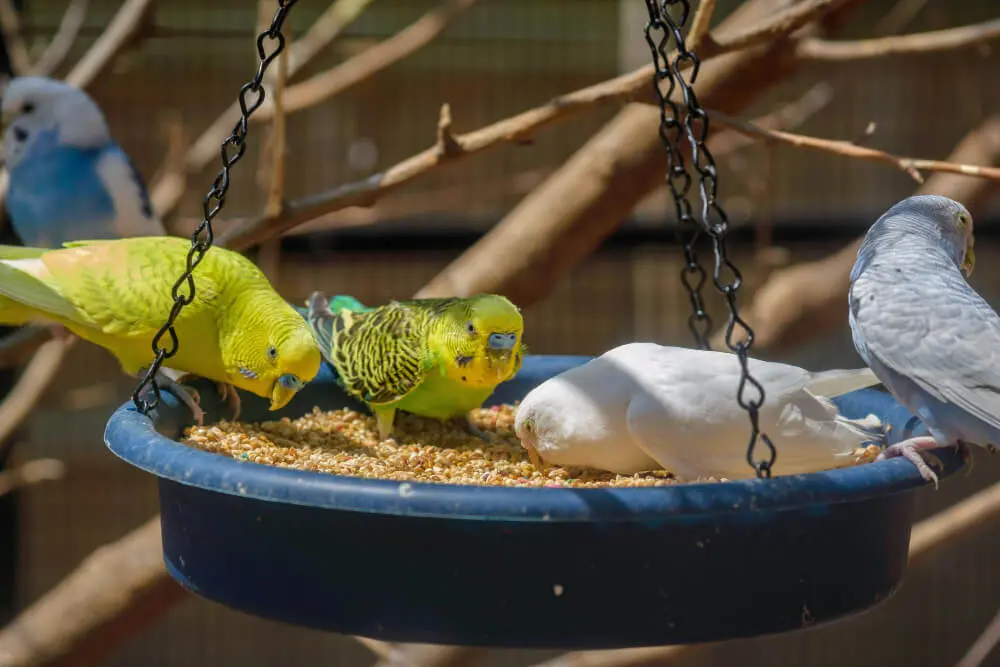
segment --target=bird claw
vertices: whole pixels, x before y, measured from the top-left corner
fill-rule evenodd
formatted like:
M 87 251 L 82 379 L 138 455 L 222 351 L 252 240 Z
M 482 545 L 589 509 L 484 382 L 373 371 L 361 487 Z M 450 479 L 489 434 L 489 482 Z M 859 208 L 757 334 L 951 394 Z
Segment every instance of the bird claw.
M 918 436 L 886 447 L 875 460 L 882 460 L 902 456 L 912 463 L 920 473 L 923 479 L 934 484 L 936 490 L 940 484 L 938 476 L 929 466 L 928 461 L 943 471 L 944 466 L 942 462 L 937 456 L 926 450 L 941 446 L 930 436 Z
M 182 381 L 187 378 L 192 376 L 184 375 L 176 381 L 163 374 L 158 374 L 157 381 L 161 387 L 172 393 L 192 411 L 193 417 L 198 426 L 204 426 L 205 411 L 200 408 L 200 394 L 196 388 L 183 384 Z
M 218 382 L 216 386 L 221 399 L 227 402 L 233 408 L 234 412 L 231 422 L 237 421 L 241 411 L 241 400 L 238 392 L 234 385 L 227 383 Z

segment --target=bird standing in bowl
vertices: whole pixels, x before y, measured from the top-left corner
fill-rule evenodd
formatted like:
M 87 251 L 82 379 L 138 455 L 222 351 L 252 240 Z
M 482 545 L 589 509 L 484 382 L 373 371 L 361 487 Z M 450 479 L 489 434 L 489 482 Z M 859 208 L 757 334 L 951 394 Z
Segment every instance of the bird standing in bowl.
M 469 420 L 469 412 L 480 407 L 499 384 L 513 377 L 520 368 L 526 349 L 522 342 L 523 320 L 519 309 L 503 296 L 484 294 L 470 297 L 395 301 L 372 309 L 341 295 L 329 301 L 317 291 L 308 300 L 306 316 L 326 361 L 334 368 L 346 393 L 368 405 L 375 415 L 381 440 L 391 438 L 397 409 L 438 420 L 460 419 L 464 428 L 488 441 L 488 437 Z
M 967 461 L 970 455 L 969 443 L 990 447 L 1000 445 L 1000 317 L 966 281 L 975 266 L 973 218 L 963 204 L 942 195 L 911 196 L 890 207 L 871 227 L 862 242 L 850 276 L 849 316 L 855 349 L 891 393 L 926 425 L 929 435 L 914 437 L 888 447 L 880 457 L 904 456 L 915 465 L 926 480 L 937 484 L 938 477 L 923 458 L 940 463 L 926 450 L 949 445 L 957 447 Z

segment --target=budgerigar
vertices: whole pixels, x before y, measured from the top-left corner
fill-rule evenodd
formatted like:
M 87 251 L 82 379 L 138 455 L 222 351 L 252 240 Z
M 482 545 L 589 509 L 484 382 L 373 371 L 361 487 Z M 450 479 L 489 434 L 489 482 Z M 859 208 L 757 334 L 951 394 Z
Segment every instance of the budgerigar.
M 519 309 L 506 298 L 494 295 L 479 295 L 471 297 L 397 301 L 370 309 L 351 298 L 337 297 L 331 302 L 339 307 L 335 313 L 321 293 L 315 292 L 308 299 L 308 319 L 325 358 L 334 369 L 347 393 L 368 405 L 376 416 L 380 437 L 386 441 L 392 434 L 396 410 L 441 420 L 460 419 L 469 431 L 485 437 L 468 419 L 468 413 L 482 405 L 498 384 L 513 377 L 519 369 L 526 349 L 522 343 L 523 321 Z
M 64 82 L 42 77 L 19 77 L 11 80 L 2 94 L 3 160 L 9 174 L 6 204 L 13 227 L 26 246 L 55 248 L 75 239 L 109 239 L 140 236 L 165 236 L 166 232 L 150 201 L 144 181 L 127 155 L 113 139 L 100 109 L 85 92 Z
M 745 457 L 750 428 L 746 413 L 736 400 L 741 368 L 736 355 L 640 342 L 621 345 L 592 360 L 549 379 L 530 391 L 518 406 L 514 430 L 538 468 L 538 456 L 554 465 L 590 467 L 625 475 L 662 468 L 688 480 L 710 477 L 735 479 L 755 476 Z M 879 383 L 869 368 L 812 372 L 791 365 L 750 359 L 748 368 L 767 393 L 759 414 L 760 426 L 777 448 L 777 457 L 772 471 L 774 475 L 800 474 L 851 464 L 853 452 L 867 443 L 880 444 L 884 439 L 881 422 L 873 414 L 860 421 L 843 418 L 830 398 Z
M 143 237 L 117 240 L 78 241 L 56 250 L 0 245 L 0 324 L 18 325 L 30 322 L 56 322 L 84 339 L 108 349 L 117 358 L 126 373 L 138 376 L 153 362 L 152 340 L 173 307 L 171 288 L 185 269 L 190 240 L 174 237 Z M 196 295 L 175 320 L 175 329 L 180 342 L 177 354 L 166 361 L 171 371 L 213 379 L 239 412 L 239 400 L 233 386 L 269 399 L 272 411 L 282 407 L 318 372 L 322 357 L 306 321 L 275 291 L 261 271 L 241 254 L 212 246 L 194 272 Z M 199 424 L 203 417 L 195 391 L 165 376 L 158 379 L 173 390 L 191 408 Z
M 894 396 L 926 425 L 929 435 L 911 438 L 887 448 L 882 457 L 904 456 L 918 468 L 924 478 L 937 484 L 937 476 L 920 454 L 935 459 L 925 449 L 955 445 L 967 460 L 970 454 L 969 443 L 990 447 L 1000 445 L 1000 317 L 967 282 L 975 264 L 972 214 L 961 204 L 944 196 L 925 195 L 906 198 L 888 209 L 867 232 L 852 270 L 849 300 L 850 324 L 856 350 Z

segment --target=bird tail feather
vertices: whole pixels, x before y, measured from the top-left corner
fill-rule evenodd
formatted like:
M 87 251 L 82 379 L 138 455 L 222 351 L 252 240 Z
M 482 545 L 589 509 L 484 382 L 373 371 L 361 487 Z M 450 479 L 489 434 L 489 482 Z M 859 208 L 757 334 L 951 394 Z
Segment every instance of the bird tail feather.
M 813 373 L 805 388 L 812 394 L 829 398 L 836 397 L 857 390 L 880 384 L 880 381 L 871 369 L 867 368 L 862 369 L 832 370 Z

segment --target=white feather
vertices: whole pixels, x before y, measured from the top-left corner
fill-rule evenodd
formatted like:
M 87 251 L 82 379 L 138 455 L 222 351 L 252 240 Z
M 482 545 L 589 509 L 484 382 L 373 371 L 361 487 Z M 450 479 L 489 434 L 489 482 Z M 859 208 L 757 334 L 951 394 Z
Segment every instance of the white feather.
M 525 421 L 531 418 L 534 445 L 542 459 L 557 465 L 585 465 L 624 474 L 661 467 L 687 480 L 705 477 L 745 478 L 755 475 L 745 459 L 751 424 L 736 400 L 741 367 L 735 355 L 634 342 L 614 349 L 590 362 L 546 381 L 527 395 L 518 408 L 516 428 L 523 434 Z M 844 419 L 829 397 L 879 383 L 869 368 L 812 373 L 796 366 L 751 359 L 750 372 L 765 388 L 767 398 L 760 412 L 760 425 L 778 449 L 773 474 L 795 474 L 827 469 L 848 463 L 854 450 L 878 438 L 879 420 L 873 415 L 859 421 Z M 755 389 L 748 386 L 747 397 L 756 397 Z

